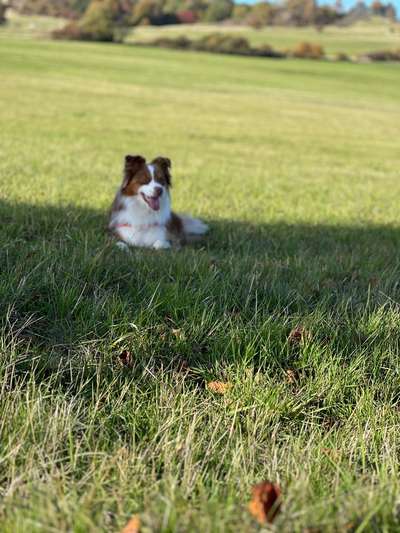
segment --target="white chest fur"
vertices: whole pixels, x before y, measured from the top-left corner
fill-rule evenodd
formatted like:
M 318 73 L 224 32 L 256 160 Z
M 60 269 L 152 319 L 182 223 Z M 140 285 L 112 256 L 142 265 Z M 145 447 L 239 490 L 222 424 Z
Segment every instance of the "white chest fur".
M 118 199 L 118 204 L 119 208 L 112 213 L 110 223 L 110 227 L 116 231 L 124 242 L 132 246 L 160 248 L 169 248 L 170 244 L 167 238 L 166 224 L 170 217 L 171 213 L 170 199 L 168 194 L 163 194 L 160 203 L 160 209 L 156 212 L 149 207 L 137 196 L 128 196 L 120 195 Z

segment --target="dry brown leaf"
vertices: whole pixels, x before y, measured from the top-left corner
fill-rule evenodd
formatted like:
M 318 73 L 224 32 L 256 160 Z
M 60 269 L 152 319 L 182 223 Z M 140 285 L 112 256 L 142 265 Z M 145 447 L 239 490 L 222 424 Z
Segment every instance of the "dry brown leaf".
M 286 381 L 291 384 L 292 384 L 296 383 L 299 379 L 299 374 L 296 370 L 292 369 L 287 369 L 286 371 L 285 369 Z
M 295 345 L 299 344 L 304 341 L 311 338 L 311 336 L 310 332 L 306 330 L 303 326 L 297 326 L 297 327 L 293 329 L 290 333 L 288 337 L 288 340 L 290 344 Z
M 337 461 L 338 460 L 340 456 L 339 451 L 331 448 L 326 448 L 326 447 L 321 450 L 326 456 L 335 461 Z
M 217 394 L 221 394 L 221 395 L 225 394 L 232 388 L 232 384 L 228 382 L 226 383 L 218 381 L 207 382 L 207 389 L 212 392 Z
M 249 511 L 254 518 L 261 524 L 268 523 L 272 523 L 280 510 L 280 504 L 281 491 L 279 485 L 268 481 L 265 481 L 253 486 L 252 491 L 252 498 L 248 506 Z
M 118 359 L 119 363 L 123 366 L 128 367 L 132 367 L 133 365 L 133 359 L 130 351 L 126 350 L 124 350 L 119 354 Z
M 140 516 L 138 515 L 133 515 L 132 517 L 126 525 L 121 531 L 121 533 L 139 533 L 140 531 Z

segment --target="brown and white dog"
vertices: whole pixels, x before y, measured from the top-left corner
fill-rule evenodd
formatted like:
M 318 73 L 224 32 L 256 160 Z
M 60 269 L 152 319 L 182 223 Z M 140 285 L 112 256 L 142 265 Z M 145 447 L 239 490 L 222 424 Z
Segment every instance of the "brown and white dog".
M 170 192 L 171 182 L 171 161 L 164 157 L 157 157 L 147 165 L 145 158 L 139 155 L 126 155 L 125 160 L 123 182 L 117 193 L 111 209 L 109 229 L 117 239 L 120 247 L 134 246 L 158 249 L 168 249 L 174 244 L 179 246 L 189 241 L 194 240 L 208 231 L 208 226 L 201 221 L 187 216 L 174 214 L 171 210 Z

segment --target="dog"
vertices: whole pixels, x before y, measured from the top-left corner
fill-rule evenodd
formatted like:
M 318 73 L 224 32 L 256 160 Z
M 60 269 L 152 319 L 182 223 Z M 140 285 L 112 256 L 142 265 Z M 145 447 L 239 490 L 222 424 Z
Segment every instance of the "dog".
M 148 164 L 142 155 L 126 155 L 124 165 L 123 180 L 112 205 L 108 228 L 112 235 L 117 239 L 118 245 L 126 250 L 129 246 L 151 248 L 158 250 L 171 248 L 172 246 L 179 247 L 189 242 L 196 240 L 207 233 L 209 227 L 202 221 L 188 216 L 175 214 L 171 209 L 170 189 L 171 185 L 171 160 L 165 157 L 157 157 Z

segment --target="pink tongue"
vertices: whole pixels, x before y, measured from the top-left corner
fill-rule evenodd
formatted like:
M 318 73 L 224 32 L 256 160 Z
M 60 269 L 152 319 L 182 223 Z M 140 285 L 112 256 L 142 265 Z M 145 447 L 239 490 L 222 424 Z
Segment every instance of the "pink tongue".
M 158 211 L 160 207 L 160 201 L 158 197 L 147 197 L 147 201 L 149 205 L 153 210 Z

